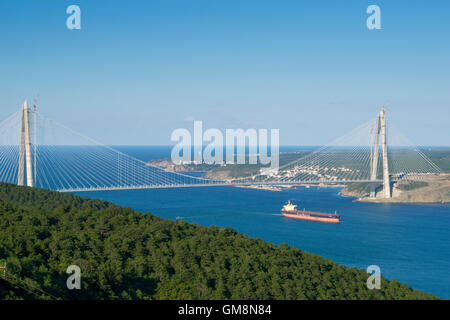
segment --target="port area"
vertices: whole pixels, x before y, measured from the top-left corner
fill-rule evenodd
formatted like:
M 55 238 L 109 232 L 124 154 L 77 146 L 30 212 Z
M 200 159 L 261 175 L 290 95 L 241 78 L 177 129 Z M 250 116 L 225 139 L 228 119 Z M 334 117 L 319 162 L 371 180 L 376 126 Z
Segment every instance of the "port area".
M 263 185 L 235 185 L 234 187 L 240 188 L 251 189 L 259 190 L 272 191 L 280 192 L 281 191 L 293 188 L 295 186 L 281 186 Z

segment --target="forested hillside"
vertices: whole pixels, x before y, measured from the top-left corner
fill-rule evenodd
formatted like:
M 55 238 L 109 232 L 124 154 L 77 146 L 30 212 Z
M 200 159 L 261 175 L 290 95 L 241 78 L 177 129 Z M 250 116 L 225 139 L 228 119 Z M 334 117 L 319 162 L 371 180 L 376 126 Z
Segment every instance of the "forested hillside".
M 383 278 L 380 290 L 367 290 L 366 285 L 367 273 L 362 270 L 340 266 L 330 260 L 283 245 L 276 246 L 259 239 L 253 239 L 227 228 L 207 227 L 161 219 L 149 213 L 145 214 L 102 201 L 37 189 L 0 184 L 0 265 L 7 265 L 8 282 L 0 277 L 0 299 L 146 299 L 428 299 L 434 296 L 410 288 L 396 281 L 389 282 Z M 67 290 L 66 285 L 68 265 L 77 265 L 82 269 L 81 290 Z

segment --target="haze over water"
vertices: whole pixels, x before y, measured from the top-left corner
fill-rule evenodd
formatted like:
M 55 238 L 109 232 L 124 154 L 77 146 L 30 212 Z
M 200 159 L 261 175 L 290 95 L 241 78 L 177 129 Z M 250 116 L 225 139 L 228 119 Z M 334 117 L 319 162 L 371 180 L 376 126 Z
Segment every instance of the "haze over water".
M 418 289 L 432 293 L 442 298 L 450 298 L 450 278 L 448 274 L 450 267 L 450 205 L 441 205 L 379 204 L 354 202 L 352 198 L 343 197 L 338 194 L 341 188 L 298 188 L 280 192 L 228 187 L 201 187 L 193 188 L 132 190 L 120 191 L 84 192 L 79 195 L 103 199 L 144 212 L 149 212 L 163 218 L 175 219 L 179 215 L 186 221 L 206 226 L 230 227 L 249 236 L 261 238 L 276 244 L 285 243 L 305 251 L 311 252 L 333 260 L 340 264 L 366 269 L 370 265 L 380 265 L 382 275 L 390 279 L 396 279 Z M 281 206 L 288 200 L 295 202 L 300 207 L 315 211 L 332 212 L 336 210 L 342 216 L 342 222 L 338 225 L 287 219 L 280 215 Z M 127 147 L 123 150 L 145 160 L 167 156 L 170 149 L 166 147 Z

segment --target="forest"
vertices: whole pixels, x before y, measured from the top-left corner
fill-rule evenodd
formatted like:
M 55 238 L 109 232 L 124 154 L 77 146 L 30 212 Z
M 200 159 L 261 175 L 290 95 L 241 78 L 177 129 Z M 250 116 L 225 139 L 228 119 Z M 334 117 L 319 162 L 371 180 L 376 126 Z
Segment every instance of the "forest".
M 344 299 L 437 299 L 433 295 L 411 289 L 408 285 L 381 277 L 381 289 L 368 290 L 366 284 L 368 274 L 364 271 L 339 265 L 330 260 L 283 244 L 277 245 L 243 235 L 229 228 L 205 227 L 180 221 L 161 219 L 148 212 L 142 213 L 101 200 L 84 198 L 70 194 L 0 183 L 0 266 L 7 266 L 5 275 L 0 270 L 0 299 L 52 299 L 75 300 L 120 299 Z M 78 265 L 81 271 L 81 290 L 69 290 L 65 284 L 69 275 L 65 272 L 70 265 Z

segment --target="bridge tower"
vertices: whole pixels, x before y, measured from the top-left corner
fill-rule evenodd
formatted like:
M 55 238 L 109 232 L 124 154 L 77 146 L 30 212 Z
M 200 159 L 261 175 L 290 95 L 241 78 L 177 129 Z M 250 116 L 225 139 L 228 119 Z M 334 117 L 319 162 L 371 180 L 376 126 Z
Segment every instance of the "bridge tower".
M 381 111 L 377 115 L 376 125 L 375 130 L 375 137 L 374 144 L 371 155 L 371 173 L 370 180 L 375 181 L 377 180 L 378 161 L 379 147 L 380 124 L 380 115 Z M 375 199 L 376 195 L 376 189 L 377 185 L 376 182 L 374 182 L 370 184 L 370 197 Z
M 22 105 L 20 142 L 19 157 L 18 180 L 18 185 L 24 185 L 24 164 L 26 164 L 26 174 L 27 186 L 32 187 L 33 185 L 33 173 L 31 153 L 30 127 L 29 118 L 29 113 L 30 113 L 27 100 L 25 100 Z
M 384 197 L 387 198 L 391 198 L 391 189 L 389 172 L 388 155 L 387 147 L 386 130 L 385 114 L 386 114 L 384 107 L 380 113 L 380 121 L 382 141 L 382 147 L 383 169 L 383 185 Z
M 381 132 L 381 147 L 382 151 L 383 173 L 383 188 L 384 198 L 391 198 L 391 188 L 389 170 L 388 158 L 387 141 L 386 134 L 385 107 L 378 113 L 377 118 L 375 132 L 375 138 L 371 156 L 371 175 L 370 180 L 375 181 L 377 180 L 378 161 L 379 145 L 379 137 Z M 370 183 L 370 197 L 375 198 L 376 196 L 376 190 L 377 182 Z

